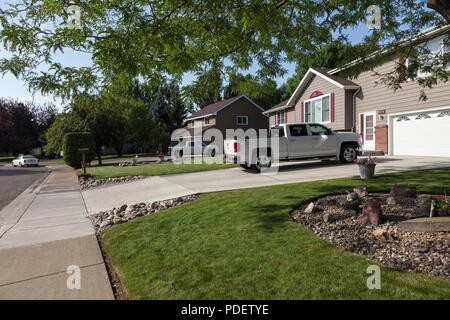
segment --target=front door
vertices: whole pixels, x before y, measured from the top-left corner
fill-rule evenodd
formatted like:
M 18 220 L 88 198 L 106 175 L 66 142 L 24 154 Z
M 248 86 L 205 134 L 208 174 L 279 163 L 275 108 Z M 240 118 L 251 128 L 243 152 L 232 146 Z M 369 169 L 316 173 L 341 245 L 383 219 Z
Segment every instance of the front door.
M 364 150 L 375 150 L 375 134 L 376 116 L 375 112 L 367 112 L 369 113 L 365 113 L 363 119 L 364 119 L 363 124 L 362 132 L 363 140 L 363 146 Z

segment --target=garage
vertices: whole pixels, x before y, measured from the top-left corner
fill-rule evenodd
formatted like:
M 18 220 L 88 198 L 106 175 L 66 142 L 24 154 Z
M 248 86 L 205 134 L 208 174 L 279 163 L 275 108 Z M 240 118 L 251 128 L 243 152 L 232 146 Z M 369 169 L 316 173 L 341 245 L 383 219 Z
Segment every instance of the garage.
M 450 108 L 432 111 L 425 111 L 413 113 L 408 113 L 392 116 L 390 124 L 391 132 L 391 154 L 396 155 L 429 156 L 435 156 L 450 157 Z

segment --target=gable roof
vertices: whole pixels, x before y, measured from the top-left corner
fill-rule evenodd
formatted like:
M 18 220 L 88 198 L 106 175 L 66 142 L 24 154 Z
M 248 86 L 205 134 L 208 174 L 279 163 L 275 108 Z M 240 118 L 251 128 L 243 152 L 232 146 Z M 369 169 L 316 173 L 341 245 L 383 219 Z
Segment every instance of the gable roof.
M 292 106 L 292 105 L 302 92 L 305 87 L 314 76 L 318 76 L 327 81 L 342 89 L 359 89 L 360 86 L 353 82 L 349 80 L 333 75 L 329 74 L 329 69 L 319 68 L 309 68 L 309 69 L 292 95 L 287 103 L 286 107 Z
M 330 70 L 328 74 L 335 74 L 341 71 L 364 62 L 373 58 L 379 55 L 389 54 L 394 51 L 399 47 L 403 47 L 409 45 L 413 43 L 418 43 L 438 37 L 450 31 L 450 25 L 446 25 L 442 26 L 435 26 L 425 30 L 419 33 L 396 43 L 396 46 L 382 49 L 376 51 L 364 58 L 358 58 L 340 67 Z
M 242 96 L 238 96 L 227 99 L 208 105 L 204 107 L 198 111 L 185 118 L 183 121 L 193 120 L 195 119 L 202 118 L 208 116 L 217 114 L 217 112 L 242 98 L 246 99 L 262 111 L 264 111 L 264 109 L 262 108 L 249 98 L 244 95 L 240 95 Z
M 278 104 L 263 112 L 263 114 L 265 114 L 276 111 L 284 109 L 284 107 L 286 107 L 289 100 L 290 99 L 287 99 Z

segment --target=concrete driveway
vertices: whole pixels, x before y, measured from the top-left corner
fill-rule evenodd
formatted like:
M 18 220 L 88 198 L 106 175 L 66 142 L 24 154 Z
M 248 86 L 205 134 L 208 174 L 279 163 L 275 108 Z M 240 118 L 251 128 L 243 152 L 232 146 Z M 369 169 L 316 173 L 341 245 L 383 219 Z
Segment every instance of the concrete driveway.
M 359 175 L 357 166 L 353 164 L 341 164 L 337 162 L 305 161 L 282 163 L 277 174 L 271 175 L 264 175 L 238 168 L 182 174 L 151 177 L 133 182 L 111 185 L 88 190 L 82 192 L 89 214 L 95 213 L 123 205 L 167 199 L 195 193 L 200 193 L 285 184 L 300 182 L 331 179 L 355 176 Z M 376 169 L 376 173 L 384 173 L 444 167 L 450 167 L 450 158 L 436 157 L 386 156 L 377 158 L 378 162 Z

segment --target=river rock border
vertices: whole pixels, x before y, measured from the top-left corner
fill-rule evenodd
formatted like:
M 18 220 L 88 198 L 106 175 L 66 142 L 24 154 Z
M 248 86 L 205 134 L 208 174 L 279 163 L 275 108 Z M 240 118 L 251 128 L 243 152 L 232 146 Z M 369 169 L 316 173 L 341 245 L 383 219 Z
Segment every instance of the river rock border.
M 94 179 L 90 177 L 79 176 L 78 179 L 82 190 L 94 188 L 111 184 L 124 183 L 146 178 L 149 178 L 149 176 L 139 175 L 141 176 L 127 176 L 115 178 L 98 179 Z
M 158 212 L 162 210 L 170 208 L 196 200 L 198 197 L 197 193 L 190 195 L 165 200 L 144 203 L 144 202 L 131 205 L 128 206 L 125 204 L 118 208 L 114 208 L 106 211 L 101 211 L 98 213 L 90 215 L 89 217 L 93 225 L 97 235 L 114 225 L 124 223 L 135 219 L 144 216 Z

